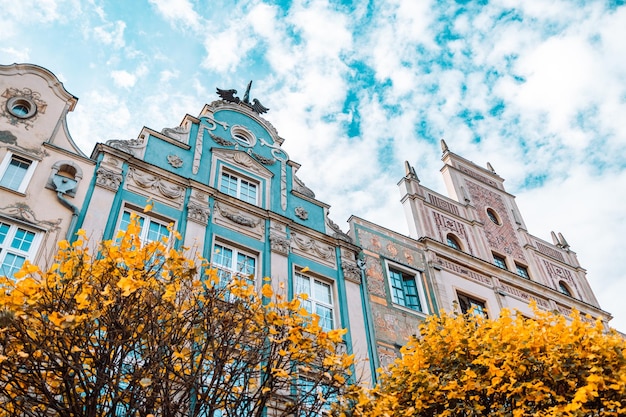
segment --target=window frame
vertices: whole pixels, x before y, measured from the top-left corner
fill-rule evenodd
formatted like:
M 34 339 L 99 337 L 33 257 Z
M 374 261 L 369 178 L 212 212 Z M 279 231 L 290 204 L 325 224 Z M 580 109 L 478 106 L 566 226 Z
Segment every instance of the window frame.
M 489 318 L 487 310 L 487 301 L 476 298 L 473 296 L 463 292 L 456 291 L 457 300 L 459 304 L 459 308 L 462 314 L 466 314 L 472 311 L 472 314 L 481 316 L 485 318 Z M 466 301 L 467 306 L 464 310 L 464 301 Z M 480 309 L 476 309 L 472 307 L 480 307 Z M 467 300 L 462 300 L 463 297 Z
M 125 213 L 129 212 L 129 222 L 133 213 L 144 221 L 141 224 L 141 230 L 139 236 L 142 245 L 155 241 L 160 241 L 163 236 L 168 236 L 168 244 L 172 242 L 171 237 L 170 224 L 171 226 L 171 230 L 175 230 L 176 223 L 161 216 L 156 216 L 151 212 L 145 213 L 127 206 L 123 206 L 121 211 L 116 229 L 117 233 L 127 230 L 128 224 L 122 229 L 122 224 L 124 221 L 124 217 Z M 168 231 L 167 235 L 159 233 L 158 239 L 147 239 L 150 232 L 150 223 L 154 223 L 160 226 L 160 228 L 164 228 Z
M 5 217 L 0 217 L 0 231 L 3 225 L 7 225 L 8 227 L 6 234 L 5 233 L 0 244 L 0 276 L 5 276 L 10 278 L 20 269 L 23 262 L 27 260 L 31 261 L 35 257 L 40 245 L 42 237 L 42 231 L 4 218 Z M 17 230 L 21 230 L 33 234 L 33 237 L 29 244 L 28 250 L 24 250 L 20 248 L 11 247 L 16 237 Z M 4 264 L 6 257 L 9 254 L 18 257 L 23 258 L 19 266 L 10 271 L 7 275 L 4 274 Z
M 562 294 L 571 298 L 574 298 L 574 294 L 570 286 L 564 281 L 563 280 L 559 280 L 557 284 L 557 288 L 558 292 Z
M 515 271 L 517 275 L 521 277 L 526 279 L 530 279 L 530 276 L 529 271 L 527 266 L 515 262 Z M 523 273 L 519 271 L 524 271 Z
M 32 158 L 19 153 L 16 153 L 9 150 L 0 164 L 0 187 L 24 194 L 34 174 L 35 169 L 38 163 L 38 161 Z M 1 184 L 14 158 L 15 159 L 30 164 L 22 176 L 18 187 L 14 188 Z
M 492 252 L 493 261 L 493 265 L 494 265 L 499 268 L 505 270 L 510 271 L 507 264 L 506 259 L 506 257 Z M 502 265 L 500 265 L 499 261 L 501 261 Z
M 256 286 L 259 267 L 259 254 L 253 251 L 216 238 L 212 243 L 210 255 L 210 266 L 218 270 L 219 282 L 219 287 L 225 287 L 231 282 L 233 275 L 237 276 L 244 279 L 250 284 Z M 251 274 L 238 270 L 238 259 L 240 255 L 254 260 L 253 273 Z M 231 265 L 227 266 L 216 261 L 215 257 L 225 249 L 232 251 L 231 261 Z M 228 274 L 228 281 L 224 280 L 221 273 L 225 273 Z M 220 251 L 216 253 L 216 244 L 221 247 Z
M 452 233 L 448 233 L 446 236 L 446 245 L 456 250 L 463 251 L 463 248 L 461 244 L 460 240 L 457 236 Z M 452 241 L 453 245 L 449 243 L 451 243 Z
M 245 175 L 233 170 L 222 167 L 219 173 L 217 188 L 222 193 L 256 206 L 261 206 L 261 182 L 249 176 Z M 250 185 L 254 185 L 256 190 L 255 199 L 253 203 L 250 199 L 242 198 L 242 181 L 243 181 Z M 235 195 L 223 190 L 223 181 L 225 174 L 236 180 L 236 188 Z
M 428 315 L 430 313 L 427 302 L 426 295 L 423 283 L 423 271 L 411 269 L 386 260 L 385 264 L 386 268 L 387 282 L 389 286 L 389 293 L 392 304 L 407 311 Z M 403 296 L 406 301 L 406 294 L 404 285 L 405 281 L 410 283 L 411 279 L 415 286 L 417 300 L 419 303 L 419 309 L 413 308 L 405 304 L 400 303 L 394 293 L 394 289 L 399 289 L 403 291 Z M 393 285 L 392 270 L 400 274 L 402 278 L 402 288 Z
M 301 298 L 301 304 L 309 313 L 317 315 L 320 319 L 319 323 L 324 331 L 329 331 L 338 328 L 337 314 L 338 308 L 336 301 L 335 286 L 332 280 L 323 278 L 309 272 L 303 273 L 303 268 L 298 268 L 294 270 L 293 279 L 294 296 Z M 315 289 L 314 285 L 317 283 L 328 287 L 328 292 L 331 303 L 315 298 Z M 299 286 L 298 281 L 299 277 L 307 278 L 309 281 L 309 292 L 304 294 L 308 295 L 306 300 L 299 297 L 302 292 L 298 291 Z M 330 327 L 325 326 L 326 318 L 319 316 L 317 309 L 318 306 L 330 310 L 330 317 L 332 322 Z M 310 309 L 305 307 L 306 303 L 310 303 Z

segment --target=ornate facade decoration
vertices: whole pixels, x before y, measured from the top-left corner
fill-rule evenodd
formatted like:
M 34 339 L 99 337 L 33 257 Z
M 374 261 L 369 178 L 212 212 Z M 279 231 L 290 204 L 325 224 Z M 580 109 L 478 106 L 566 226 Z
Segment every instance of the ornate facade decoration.
M 120 140 L 114 139 L 116 140 L 108 140 L 105 144 L 126 153 L 130 154 L 135 157 L 140 158 L 143 151 L 146 145 L 143 141 L 138 139 Z
M 248 85 L 244 94 L 243 99 L 239 99 L 235 94 L 237 94 L 237 90 L 233 89 L 227 89 L 225 90 L 217 88 L 217 94 L 225 101 L 237 104 L 244 105 L 258 114 L 266 113 L 270 109 L 263 106 L 257 98 L 253 99 L 251 103 L 249 99 L 252 82 L 251 80 Z
M 464 276 L 468 277 L 475 281 L 488 286 L 493 287 L 493 282 L 491 278 L 485 275 L 478 273 L 463 266 L 440 257 L 437 257 L 436 261 L 444 268 L 448 270 Z
M 122 177 L 121 173 L 115 172 L 107 169 L 103 167 L 99 167 L 96 173 L 96 184 L 101 187 L 106 188 L 113 191 L 117 191 L 122 181 Z
M 520 260 L 526 261 L 525 256 L 509 218 L 508 211 L 500 195 L 490 190 L 471 181 L 465 181 L 471 196 L 472 200 L 477 209 L 479 217 L 483 223 L 485 235 L 488 243 L 492 248 Z M 495 210 L 501 218 L 501 225 L 494 224 L 487 216 L 487 208 Z
M 231 147 L 236 145 L 236 143 L 234 142 L 229 141 L 221 137 L 209 132 L 209 134 L 212 140 L 216 143 L 222 146 L 227 146 Z
M 208 207 L 201 206 L 197 203 L 191 202 L 187 206 L 187 218 L 190 220 L 200 224 L 207 225 L 209 220 L 210 215 L 210 211 Z
M 443 199 L 433 195 L 429 193 L 428 196 L 429 202 L 435 206 L 449 212 L 458 216 L 459 215 L 459 211 L 457 207 L 453 204 Z
M 181 200 L 184 195 L 185 190 L 181 185 L 174 184 L 159 177 L 146 172 L 140 171 L 135 168 L 131 168 L 128 175 L 138 187 L 148 190 L 156 190 L 164 197 L 171 200 Z
M 446 241 L 446 236 L 448 232 L 452 232 L 459 238 L 463 240 L 467 246 L 467 252 L 473 255 L 473 249 L 470 243 L 466 229 L 464 224 L 458 221 L 448 217 L 436 212 L 432 212 L 438 229 L 441 241 L 445 243 Z
M 311 198 L 315 198 L 315 196 L 314 192 L 310 189 L 294 174 L 293 177 L 294 182 L 293 187 L 294 190 L 306 196 Z
M 235 223 L 239 224 L 239 225 L 251 228 L 257 227 L 260 223 L 260 219 L 254 219 L 250 217 L 244 215 L 239 212 L 230 211 L 223 207 L 217 203 L 215 203 L 215 208 L 219 211 L 221 215 Z
M 335 252 L 334 247 L 317 241 L 312 238 L 292 232 L 291 237 L 292 247 L 294 250 L 298 250 L 302 253 L 310 257 L 317 258 L 328 263 L 332 263 L 334 266 L 335 260 Z
M 171 128 L 164 128 L 161 132 L 162 134 L 185 144 L 188 144 L 189 138 L 190 129 L 182 126 Z
M 183 160 L 178 156 L 173 154 L 169 154 L 167 157 L 167 160 L 170 165 L 175 168 L 179 168 L 183 166 Z
M 268 158 L 261 155 L 250 150 L 248 150 L 248 153 L 260 162 L 265 165 L 272 165 L 276 163 L 276 159 L 272 158 Z
M 500 282 L 500 290 L 501 290 L 508 294 L 516 297 L 528 303 L 535 301 L 537 305 L 544 310 L 548 310 L 550 306 L 549 302 L 547 300 L 532 295 L 527 292 L 518 289 L 509 285 Z
M 345 241 L 349 243 L 352 243 L 352 238 L 342 231 L 340 227 L 335 223 L 327 216 L 326 217 L 327 224 L 334 232 L 333 237 L 337 238 L 337 239 Z
M 0 214 L 12 218 L 24 221 L 31 224 L 41 226 L 48 230 L 57 230 L 63 219 L 59 218 L 53 221 L 49 220 L 38 220 L 31 208 L 25 203 L 19 202 L 0 208 Z
M 297 207 L 295 207 L 294 212 L 295 210 L 295 215 L 299 218 L 303 220 L 307 220 L 308 218 L 308 212 L 303 207 L 299 206 Z
M 22 117 L 17 117 L 10 112 L 6 105 L 0 105 L 0 115 L 8 119 L 11 125 L 23 124 L 26 130 L 32 127 L 39 114 L 45 114 L 47 103 L 41 99 L 41 94 L 30 89 L 31 88 L 16 89 L 18 88 L 9 87 L 2 93 L 2 97 L 6 98 L 9 101 L 17 99 L 22 99 L 27 100 L 35 107 L 32 116 Z
M 290 250 L 290 240 L 287 238 L 271 232 L 269 239 L 270 241 L 271 251 L 287 256 Z
M 346 280 L 359 284 L 361 283 L 361 270 L 356 262 L 346 261 L 348 260 L 342 260 L 342 271 L 344 276 Z

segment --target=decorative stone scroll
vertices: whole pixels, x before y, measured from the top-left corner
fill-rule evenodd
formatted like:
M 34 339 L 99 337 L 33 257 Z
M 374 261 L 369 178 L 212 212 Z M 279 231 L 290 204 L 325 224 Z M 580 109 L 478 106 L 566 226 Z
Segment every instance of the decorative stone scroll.
M 311 198 L 315 198 L 315 193 L 310 189 L 294 174 L 293 177 L 293 189 L 298 192 L 306 196 Z
M 308 212 L 303 207 L 299 206 L 294 209 L 296 217 L 297 217 L 303 220 L 307 220 L 308 218 Z
M 0 214 L 12 218 L 24 221 L 31 224 L 40 226 L 48 230 L 58 230 L 62 221 L 61 217 L 55 220 L 42 220 L 38 219 L 32 209 L 26 204 L 21 202 L 17 202 L 7 206 L 0 208 Z
M 183 161 L 179 156 L 172 154 L 171 154 L 166 157 L 167 161 L 171 166 L 175 168 L 179 168 L 183 166 Z
M 115 192 L 118 190 L 123 178 L 121 173 L 118 173 L 110 170 L 100 166 L 96 172 L 96 185 L 110 190 Z
M 335 267 L 335 250 L 332 246 L 325 244 L 307 236 L 298 234 L 292 231 L 291 236 L 291 247 L 293 251 L 310 258 Z
M 146 145 L 143 141 L 138 139 L 120 140 L 114 139 L 116 140 L 108 140 L 105 144 L 126 153 L 130 154 L 136 158 L 140 158 Z
M 181 186 L 170 182 L 164 179 L 147 172 L 141 171 L 135 168 L 131 168 L 129 171 L 128 176 L 132 181 L 132 183 L 140 189 L 148 190 L 150 195 L 154 195 L 153 191 L 157 191 L 160 195 L 173 202 L 181 203 L 186 189 Z
M 234 142 L 232 142 L 225 139 L 221 137 L 209 132 L 209 134 L 212 140 L 218 144 L 222 146 L 234 146 L 237 144 Z
M 334 233 L 333 236 L 334 237 L 340 240 L 342 240 L 349 243 L 352 243 L 352 238 L 342 231 L 340 227 L 335 223 L 327 216 L 326 215 L 326 220 L 327 224 Z
M 264 220 L 253 216 L 240 210 L 216 202 L 214 207 L 215 209 L 215 219 L 216 223 L 221 224 L 230 228 L 233 228 L 233 224 L 243 227 L 236 228 L 240 232 L 249 235 L 258 239 L 264 236 L 265 230 Z
M 190 129 L 182 126 L 171 128 L 166 128 L 162 129 L 161 133 L 166 136 L 183 143 L 188 145 Z
M 354 262 L 342 259 L 342 271 L 345 279 L 349 281 L 357 284 L 361 284 L 361 270 L 355 261 Z
M 271 251 L 287 256 L 290 250 L 290 240 L 287 238 L 271 232 L 269 239 L 270 241 Z
M 187 218 L 191 221 L 193 221 L 200 224 L 207 225 L 210 215 L 210 211 L 208 207 L 204 207 L 199 204 L 194 202 L 190 202 L 187 206 Z

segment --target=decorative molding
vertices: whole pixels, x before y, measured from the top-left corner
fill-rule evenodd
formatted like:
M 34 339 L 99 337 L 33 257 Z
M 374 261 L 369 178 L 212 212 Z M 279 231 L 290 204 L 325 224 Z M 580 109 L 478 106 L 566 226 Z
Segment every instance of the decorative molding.
M 13 204 L 0 208 L 0 214 L 10 218 L 21 220 L 31 224 L 40 226 L 48 230 L 58 230 L 62 221 L 61 217 L 54 221 L 48 220 L 39 220 L 31 208 L 25 203 L 18 202 Z
M 535 241 L 536 246 L 538 251 L 543 254 L 553 258 L 562 262 L 565 262 L 563 255 L 557 250 L 543 244 L 539 242 Z
M 225 139 L 210 132 L 209 133 L 209 134 L 212 140 L 216 143 L 222 146 L 229 146 L 231 147 L 236 145 L 236 143 L 234 142 L 229 141 Z
M 342 268 L 343 274 L 345 279 L 349 281 L 361 285 L 361 270 L 356 262 L 352 262 L 347 260 L 342 260 Z
M 198 204 L 191 201 L 187 206 L 187 218 L 192 221 L 205 225 L 207 225 L 210 217 L 210 212 L 209 208 Z
M 214 206 L 215 215 L 214 217 L 217 223 L 221 222 L 224 225 L 232 228 L 232 223 L 236 224 L 244 228 L 237 228 L 241 232 L 257 238 L 263 237 L 265 232 L 265 225 L 263 219 L 250 216 L 249 214 L 228 206 L 216 202 Z M 228 221 L 226 222 L 220 220 L 225 219 Z
M 183 166 L 183 160 L 178 156 L 173 154 L 169 154 L 166 158 L 168 162 L 171 166 L 175 168 L 179 168 Z
M 456 273 L 460 275 L 464 275 L 470 278 L 475 281 L 493 288 L 493 283 L 492 279 L 482 274 L 473 271 L 460 265 L 443 258 L 437 257 L 436 261 L 444 268 L 448 270 Z
M 121 173 L 114 172 L 103 167 L 99 167 L 96 173 L 96 185 L 111 190 L 115 192 L 118 190 L 123 178 Z
M 32 90 L 29 88 L 18 89 L 13 87 L 9 87 L 2 93 L 2 97 L 5 97 L 9 101 L 15 97 L 21 97 L 30 101 L 32 106 L 34 104 L 36 108 L 34 114 L 25 118 L 16 117 L 8 110 L 7 105 L 0 105 L 0 116 L 3 116 L 8 119 L 10 124 L 15 126 L 19 124 L 23 124 L 25 129 L 28 130 L 35 124 L 33 122 L 37 119 L 39 114 L 45 114 L 47 103 L 41 100 L 41 94 Z
M 265 165 L 273 165 L 276 163 L 276 159 L 272 158 L 267 158 L 261 155 L 250 150 L 248 150 L 248 153 L 260 162 Z
M 161 131 L 162 134 L 173 139 L 188 145 L 190 129 L 182 126 L 172 128 L 163 128 Z
M 469 176 L 475 179 L 484 183 L 492 186 L 496 188 L 498 188 L 498 184 L 494 181 L 484 176 L 479 174 L 472 170 L 462 165 L 459 165 L 459 170 Z
M 149 190 L 157 190 L 164 198 L 171 200 L 180 201 L 184 195 L 185 189 L 179 185 L 172 183 L 150 173 L 141 171 L 135 168 L 130 168 L 128 176 L 138 187 Z
M 353 243 L 352 238 L 342 231 L 340 227 L 335 223 L 327 216 L 326 217 L 327 225 L 335 232 L 332 236 L 338 239 L 349 243 Z
M 293 177 L 294 184 L 293 185 L 293 189 L 298 192 L 306 196 L 314 199 L 315 197 L 315 193 L 310 189 L 294 174 Z
M 453 204 L 441 198 L 437 197 L 432 194 L 428 193 L 429 202 L 435 206 L 451 213 L 458 216 L 459 214 L 458 208 Z
M 447 232 L 452 232 L 459 238 L 463 239 L 464 242 L 467 246 L 467 252 L 473 255 L 473 249 L 470 243 L 469 237 L 464 224 L 458 221 L 433 211 L 433 215 L 440 235 L 441 242 L 446 243 L 446 238 Z
M 292 232 L 291 235 L 291 248 L 310 258 L 316 259 L 327 264 L 335 265 L 335 252 L 334 247 L 317 241 L 312 238 Z
M 141 158 L 142 152 L 147 145 L 141 140 L 137 139 L 121 140 L 115 139 L 113 140 L 108 140 L 105 144 L 109 146 L 131 155 L 137 158 Z
M 269 239 L 270 241 L 271 251 L 287 256 L 290 250 L 290 240 L 287 238 L 271 232 Z
M 516 297 L 527 302 L 535 301 L 539 307 L 545 310 L 549 309 L 550 305 L 548 301 L 542 298 L 539 298 L 528 293 L 506 284 L 501 283 L 500 281 L 499 286 L 500 289 L 508 294 Z
M 296 207 L 295 206 L 294 212 L 295 210 L 295 215 L 299 218 L 303 220 L 307 220 L 308 218 L 308 214 L 307 210 L 300 206 Z

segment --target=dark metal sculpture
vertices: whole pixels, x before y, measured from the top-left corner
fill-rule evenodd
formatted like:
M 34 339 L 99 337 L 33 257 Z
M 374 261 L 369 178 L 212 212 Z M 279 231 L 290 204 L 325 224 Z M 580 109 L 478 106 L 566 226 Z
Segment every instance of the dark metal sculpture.
M 221 99 L 230 102 L 238 104 L 242 104 L 259 114 L 265 113 L 270 109 L 263 106 L 257 98 L 253 99 L 251 103 L 249 99 L 252 82 L 251 80 L 247 86 L 243 99 L 239 99 L 235 94 L 237 94 L 237 90 L 233 89 L 229 89 L 225 90 L 218 88 L 216 90 Z

